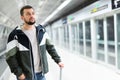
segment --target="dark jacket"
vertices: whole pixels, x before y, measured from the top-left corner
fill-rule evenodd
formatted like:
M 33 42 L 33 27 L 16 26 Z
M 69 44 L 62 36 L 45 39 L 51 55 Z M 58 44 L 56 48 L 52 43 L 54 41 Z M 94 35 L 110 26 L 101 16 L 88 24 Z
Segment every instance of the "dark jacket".
M 28 38 L 21 29 L 20 27 L 16 27 L 10 34 L 8 38 L 7 48 L 6 53 L 6 60 L 11 70 L 11 72 L 13 72 L 17 77 L 21 75 L 23 73 L 27 76 L 25 77 L 31 78 L 29 79 L 34 80 L 34 63 L 33 59 L 34 59 L 33 57 L 31 44 Z M 47 49 L 48 52 L 57 64 L 58 63 L 61 61 L 59 56 L 56 51 L 47 34 L 45 28 L 44 28 L 40 25 L 38 26 L 36 26 L 36 32 L 38 33 L 36 33 L 38 44 L 39 53 L 41 61 L 40 65 L 42 68 L 43 75 L 44 74 L 48 72 L 48 64 L 47 60 L 46 51 Z

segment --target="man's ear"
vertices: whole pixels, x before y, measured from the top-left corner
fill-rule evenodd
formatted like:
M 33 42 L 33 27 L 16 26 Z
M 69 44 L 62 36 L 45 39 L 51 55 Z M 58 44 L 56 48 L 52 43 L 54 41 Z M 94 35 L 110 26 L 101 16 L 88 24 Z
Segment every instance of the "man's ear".
M 21 16 L 21 19 L 24 20 L 23 16 Z

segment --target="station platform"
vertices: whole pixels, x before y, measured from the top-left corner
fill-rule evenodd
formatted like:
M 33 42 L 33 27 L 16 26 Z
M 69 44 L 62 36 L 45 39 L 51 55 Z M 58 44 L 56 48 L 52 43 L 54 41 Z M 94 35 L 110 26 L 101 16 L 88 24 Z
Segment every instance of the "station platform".
M 57 47 L 57 50 L 59 53 L 65 66 L 62 70 L 62 80 L 120 80 L 120 74 L 116 72 L 112 69 L 105 66 L 97 63 L 95 62 L 90 61 L 80 57 L 80 56 L 74 54 L 68 51 L 66 50 L 68 49 L 62 49 Z M 49 68 L 49 72 L 44 76 L 46 76 L 46 80 L 61 80 L 59 79 L 60 77 L 60 69 L 57 64 L 53 61 L 49 55 L 48 54 Z M 10 80 L 16 80 L 15 74 L 14 76 L 12 73 L 9 79 Z

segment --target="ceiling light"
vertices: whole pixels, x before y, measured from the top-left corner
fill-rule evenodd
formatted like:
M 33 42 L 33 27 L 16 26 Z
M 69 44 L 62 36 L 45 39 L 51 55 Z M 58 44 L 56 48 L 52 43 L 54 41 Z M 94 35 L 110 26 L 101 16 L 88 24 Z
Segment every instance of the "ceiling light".
M 57 9 L 59 10 L 63 9 L 66 5 L 70 3 L 72 0 L 67 0 L 61 4 Z

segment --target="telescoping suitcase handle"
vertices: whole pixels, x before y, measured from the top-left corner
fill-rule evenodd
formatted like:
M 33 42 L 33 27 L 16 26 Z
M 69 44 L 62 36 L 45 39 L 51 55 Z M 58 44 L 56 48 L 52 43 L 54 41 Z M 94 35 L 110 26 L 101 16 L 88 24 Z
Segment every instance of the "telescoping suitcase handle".
M 62 80 L 62 68 L 60 66 L 60 73 L 59 80 Z

